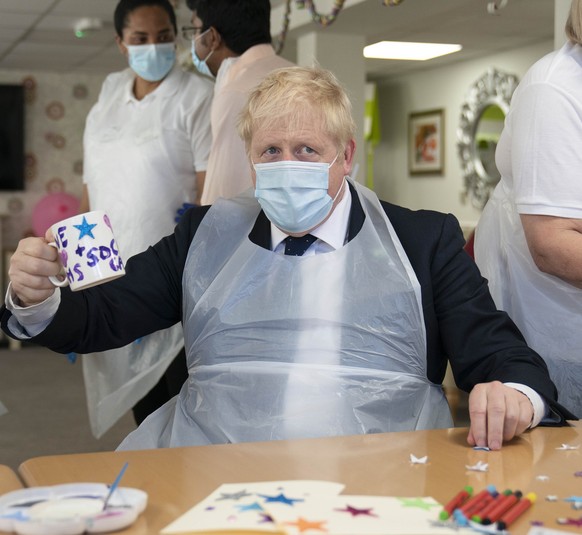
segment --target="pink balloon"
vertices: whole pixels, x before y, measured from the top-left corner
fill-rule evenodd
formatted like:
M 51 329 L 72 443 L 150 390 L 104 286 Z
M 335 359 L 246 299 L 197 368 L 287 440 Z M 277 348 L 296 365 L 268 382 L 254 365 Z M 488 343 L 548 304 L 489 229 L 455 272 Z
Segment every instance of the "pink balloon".
M 36 236 L 44 237 L 46 230 L 55 223 L 73 216 L 78 213 L 80 200 L 76 197 L 70 194 L 64 193 L 53 193 L 45 196 L 35 205 L 32 215 L 32 227 Z

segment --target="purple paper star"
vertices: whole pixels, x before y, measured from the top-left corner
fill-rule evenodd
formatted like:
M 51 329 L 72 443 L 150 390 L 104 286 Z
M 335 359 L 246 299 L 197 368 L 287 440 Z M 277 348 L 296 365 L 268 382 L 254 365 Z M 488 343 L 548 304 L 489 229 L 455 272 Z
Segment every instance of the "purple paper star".
M 578 471 L 574 473 L 574 476 L 577 477 L 582 477 L 582 471 Z
M 351 505 L 345 505 L 347 506 L 343 509 L 335 509 L 336 511 L 349 513 L 354 517 L 361 515 L 363 515 L 377 517 L 377 515 L 371 512 L 373 508 L 358 509 L 358 508 L 350 506 Z
M 582 517 L 581 517 L 577 519 L 569 518 L 561 518 L 557 520 L 558 523 L 562 525 L 570 525 L 580 527 L 582 527 Z
M 266 503 L 272 503 L 276 502 L 283 503 L 288 505 L 293 506 L 295 502 L 303 502 L 303 499 L 298 499 L 288 498 L 282 493 L 278 494 L 280 495 L 275 496 L 259 495 L 260 497 L 264 498 Z
M 86 219 L 84 215 L 83 218 L 81 225 L 72 225 L 80 231 L 79 239 L 80 239 L 87 235 L 94 239 L 95 238 L 92 232 L 94 228 L 98 225 L 96 224 L 89 224 Z
M 272 517 L 265 513 L 259 513 L 261 520 L 259 520 L 259 523 L 273 523 L 274 521 Z

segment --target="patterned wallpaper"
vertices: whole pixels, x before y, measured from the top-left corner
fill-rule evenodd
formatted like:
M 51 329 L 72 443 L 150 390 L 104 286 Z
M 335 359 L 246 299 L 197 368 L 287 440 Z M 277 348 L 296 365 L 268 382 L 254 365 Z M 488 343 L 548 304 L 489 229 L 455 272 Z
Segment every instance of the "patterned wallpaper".
M 97 98 L 105 75 L 72 75 L 52 73 L 8 71 L 0 71 L 0 84 L 23 84 L 25 88 L 25 153 L 26 157 L 25 174 L 25 190 L 21 192 L 0 192 L 0 214 L 2 218 L 2 249 L 13 251 L 21 238 L 34 234 L 34 221 L 38 224 L 41 208 L 61 211 L 67 217 L 72 214 L 65 213 L 73 206 L 74 197 L 79 199 L 82 191 L 83 153 L 82 140 L 86 116 Z M 54 193 L 66 194 L 56 197 L 46 197 Z M 55 207 L 54 198 L 60 199 L 60 204 Z

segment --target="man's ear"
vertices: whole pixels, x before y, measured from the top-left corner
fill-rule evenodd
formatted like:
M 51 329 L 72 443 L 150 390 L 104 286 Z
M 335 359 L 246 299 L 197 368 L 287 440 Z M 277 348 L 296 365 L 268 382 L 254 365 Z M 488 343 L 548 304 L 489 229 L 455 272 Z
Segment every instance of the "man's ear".
M 207 46 L 213 50 L 219 49 L 223 42 L 222 38 L 219 32 L 212 26 L 211 26 L 208 31 L 206 35 L 207 40 L 206 41 Z
M 349 175 L 351 171 L 356 148 L 356 144 L 354 139 L 350 139 L 346 144 L 343 154 L 344 158 L 344 174 Z

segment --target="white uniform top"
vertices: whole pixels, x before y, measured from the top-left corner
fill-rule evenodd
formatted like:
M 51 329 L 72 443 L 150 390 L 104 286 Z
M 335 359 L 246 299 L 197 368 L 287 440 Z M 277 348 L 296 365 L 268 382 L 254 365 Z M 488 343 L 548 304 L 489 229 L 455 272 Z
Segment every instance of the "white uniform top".
M 102 209 L 108 213 L 124 260 L 145 249 L 173 231 L 176 211 L 185 202 L 193 202 L 196 191 L 195 172 L 205 171 L 211 143 L 210 110 L 212 95 L 212 83 L 198 76 L 183 71 L 175 65 L 165 80 L 151 93 L 141 100 L 137 100 L 133 93 L 134 73 L 129 69 L 109 75 L 104 82 L 98 102 L 89 113 L 84 136 L 85 157 L 84 164 L 84 181 L 88 188 L 91 209 Z
M 85 154 L 84 181 L 88 188 L 91 209 L 100 209 L 108 212 L 123 261 L 146 249 L 174 230 L 176 210 L 185 202 L 192 202 L 195 198 L 195 172 L 205 170 L 211 142 L 210 115 L 212 83 L 175 66 L 162 83 L 142 100 L 137 100 L 133 93 L 134 73 L 129 69 L 109 75 L 104 82 L 99 99 L 88 116 L 84 139 Z M 173 328 L 155 333 L 120 349 L 83 356 L 83 366 L 91 427 L 98 438 L 154 386 L 183 345 L 182 328 L 178 325 Z
M 559 50 L 549 54 L 537 62 L 527 73 L 514 94 L 503 132 L 497 147 L 496 162 L 502 178 L 485 208 L 476 232 L 475 255 L 477 263 L 490 284 L 491 292 L 498 307 L 507 311 L 522 331 L 529 345 L 545 358 L 558 389 L 560 403 L 582 418 L 582 291 L 556 277 L 542 273 L 534 263 L 526 242 L 519 214 L 533 214 L 582 219 L 582 47 L 568 43 Z

